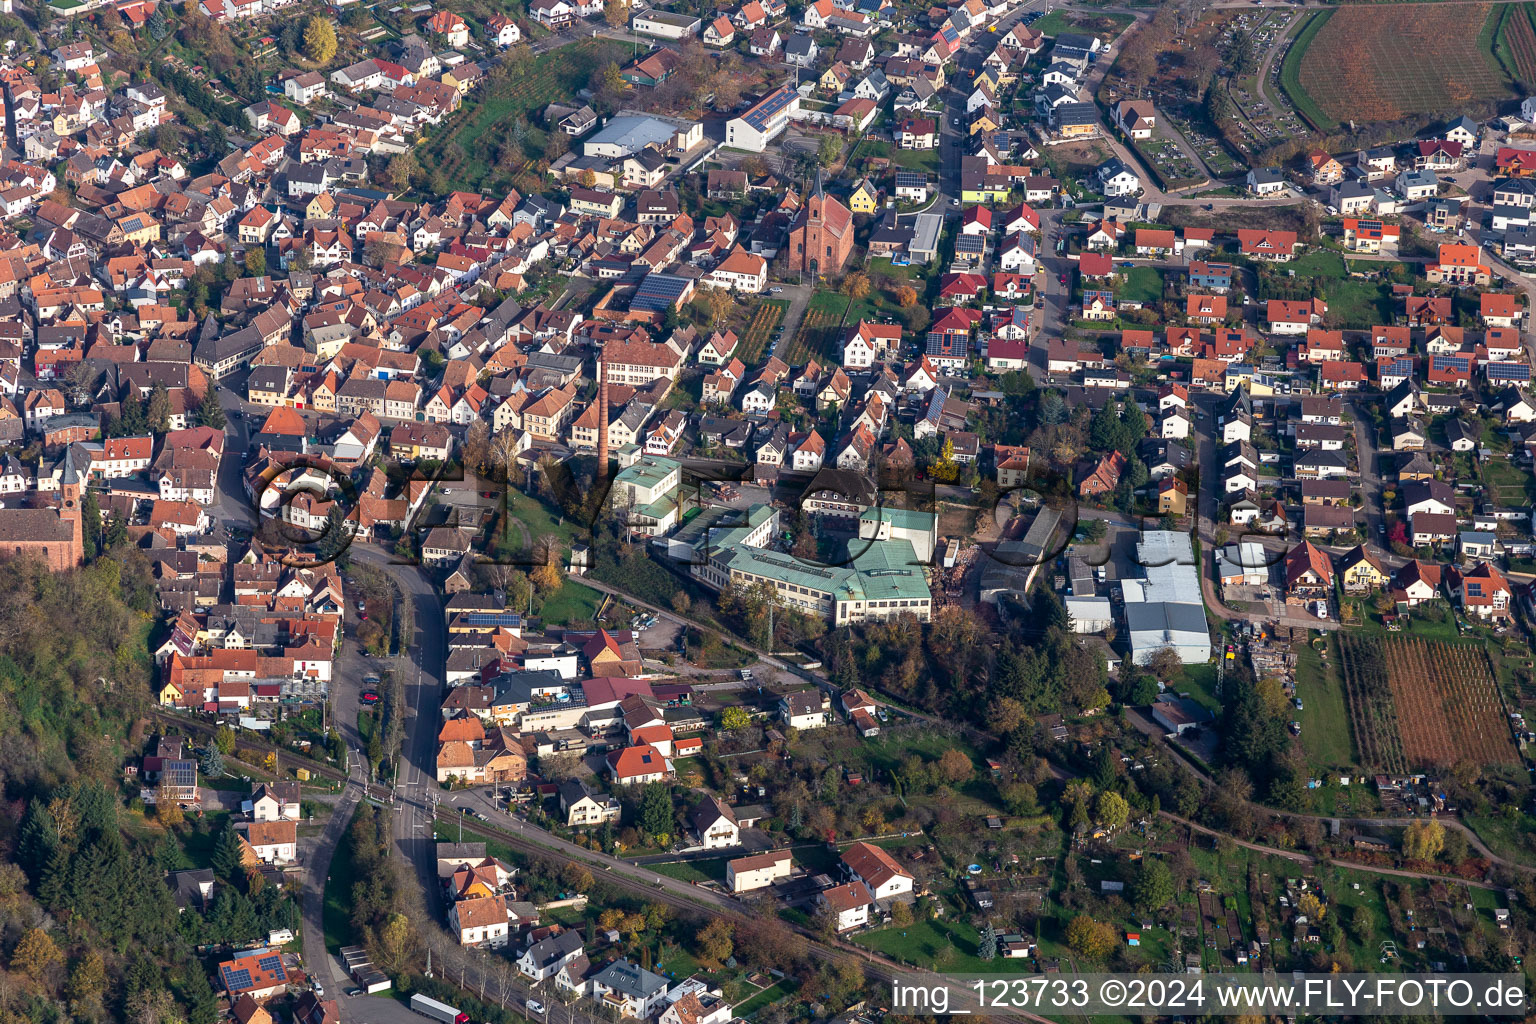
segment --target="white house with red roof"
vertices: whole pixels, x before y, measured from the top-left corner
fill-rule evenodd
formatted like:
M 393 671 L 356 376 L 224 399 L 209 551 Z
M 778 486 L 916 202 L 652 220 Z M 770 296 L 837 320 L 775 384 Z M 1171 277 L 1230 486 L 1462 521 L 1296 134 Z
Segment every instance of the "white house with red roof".
M 606 759 L 609 776 L 615 784 L 628 785 L 642 784 L 665 780 L 671 776 L 673 769 L 671 762 L 660 750 L 649 744 L 642 744 L 610 752 Z

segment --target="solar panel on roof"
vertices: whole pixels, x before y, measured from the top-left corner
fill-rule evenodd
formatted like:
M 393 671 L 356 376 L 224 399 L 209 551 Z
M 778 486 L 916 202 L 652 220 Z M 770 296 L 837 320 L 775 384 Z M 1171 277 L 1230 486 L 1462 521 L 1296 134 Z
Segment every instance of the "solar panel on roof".
M 258 967 L 261 971 L 269 973 L 276 973 L 282 971 L 282 963 L 280 954 L 263 957 L 258 960 Z
M 1487 373 L 1490 380 L 1506 380 L 1527 381 L 1532 378 L 1532 370 L 1528 364 L 1514 362 L 1512 363 L 1492 363 L 1487 365 Z
M 226 968 L 224 974 L 227 989 L 234 991 L 250 988 L 252 984 L 252 978 L 249 970 L 244 968 L 236 969 Z

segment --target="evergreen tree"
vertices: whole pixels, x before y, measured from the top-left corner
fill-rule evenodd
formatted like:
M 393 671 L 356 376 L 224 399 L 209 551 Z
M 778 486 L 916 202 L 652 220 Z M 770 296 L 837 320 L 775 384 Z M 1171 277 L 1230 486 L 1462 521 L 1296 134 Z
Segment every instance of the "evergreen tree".
M 182 979 L 182 1002 L 186 1009 L 186 1024 L 216 1024 L 219 1018 L 219 1001 L 209 981 L 208 973 L 194 960 L 184 965 L 179 973 Z
M 147 421 L 144 407 L 136 387 L 130 386 L 124 395 L 120 404 L 120 412 L 116 425 L 121 436 L 140 434 L 145 433 Z
M 218 430 L 225 429 L 227 422 L 226 416 L 219 402 L 217 392 L 211 384 L 205 391 L 198 406 L 198 420 L 200 425 Z
M 200 767 L 203 774 L 209 778 L 218 778 L 224 775 L 225 769 L 223 754 L 216 745 L 211 744 L 202 749 Z
M 226 880 L 231 880 L 243 875 L 242 854 L 239 837 L 231 824 L 220 835 L 215 845 L 211 859 L 211 866 L 220 877 Z
M 59 846 L 56 823 L 45 802 L 35 797 L 29 805 L 20 827 L 16 858 L 20 865 L 34 881 L 40 879 Z
M 93 491 L 87 489 L 82 499 L 81 508 L 81 520 L 82 540 L 85 560 L 89 562 L 94 561 L 97 555 L 102 522 L 99 504 Z
M 170 402 L 168 392 L 163 384 L 156 384 L 150 393 L 146 413 L 146 420 L 148 428 L 155 433 L 162 434 L 170 431 Z
M 646 785 L 642 798 L 639 818 L 642 830 L 655 839 L 670 838 L 673 829 L 674 811 L 670 791 L 664 783 L 654 782 Z
M 978 957 L 984 961 L 990 961 L 996 958 L 998 950 L 997 934 L 989 920 L 981 932 L 978 948 Z

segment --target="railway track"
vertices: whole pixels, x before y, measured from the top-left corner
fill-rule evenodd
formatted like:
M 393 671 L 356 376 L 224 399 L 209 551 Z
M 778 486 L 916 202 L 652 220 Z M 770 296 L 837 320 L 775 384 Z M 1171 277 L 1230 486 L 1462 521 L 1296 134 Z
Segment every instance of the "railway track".
M 735 920 L 752 920 L 757 916 L 735 901 L 706 889 L 695 888 L 685 893 L 657 876 L 661 884 L 649 883 L 623 871 L 612 870 L 617 863 L 638 871 L 643 868 L 580 848 L 542 843 L 530 838 L 522 830 L 511 830 L 477 820 L 472 824 L 463 821 L 465 831 L 495 839 L 515 850 L 543 857 L 555 856 L 584 861 L 590 867 L 603 869 L 603 881 L 616 887 L 695 915 L 702 912 Z M 885 986 L 885 995 L 889 996 L 892 984 L 899 978 L 905 983 L 916 980 L 928 984 L 938 983 L 940 976 L 932 972 L 899 964 L 871 952 L 842 942 L 828 943 L 804 927 L 791 926 L 794 931 L 808 940 L 808 954 L 817 962 L 834 965 L 852 963 L 858 965 L 866 977 Z M 993 1017 L 993 1019 L 1016 1024 L 1053 1024 L 1047 1018 L 1025 1013 Z M 437 821 L 459 824 L 462 815 L 439 811 Z
M 318 776 L 345 784 L 348 780 L 347 773 L 317 760 L 265 741 L 242 735 L 239 741 L 241 747 L 258 750 L 264 753 L 276 753 L 282 760 L 306 769 L 314 776 Z M 215 735 L 218 727 L 213 723 L 187 714 L 163 711 L 157 708 L 150 710 L 149 716 L 158 722 L 175 726 L 183 732 L 207 736 Z

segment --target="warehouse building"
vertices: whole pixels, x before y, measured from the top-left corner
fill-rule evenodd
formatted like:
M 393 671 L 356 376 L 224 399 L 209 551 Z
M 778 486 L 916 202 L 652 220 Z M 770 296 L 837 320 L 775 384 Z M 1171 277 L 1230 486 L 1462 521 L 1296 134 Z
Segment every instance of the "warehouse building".
M 1137 545 L 1137 561 L 1143 568 L 1143 578 L 1122 580 L 1131 657 L 1134 664 L 1145 664 L 1157 650 L 1172 648 L 1184 664 L 1202 664 L 1211 658 L 1211 642 L 1201 590 L 1199 571 L 1189 535 L 1170 531 L 1146 531 Z

